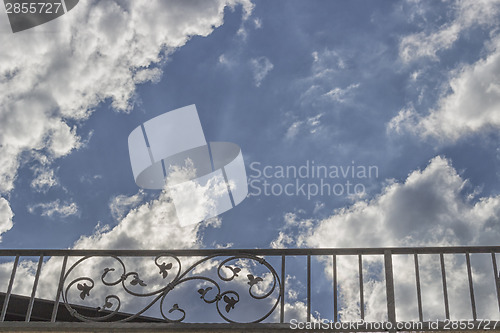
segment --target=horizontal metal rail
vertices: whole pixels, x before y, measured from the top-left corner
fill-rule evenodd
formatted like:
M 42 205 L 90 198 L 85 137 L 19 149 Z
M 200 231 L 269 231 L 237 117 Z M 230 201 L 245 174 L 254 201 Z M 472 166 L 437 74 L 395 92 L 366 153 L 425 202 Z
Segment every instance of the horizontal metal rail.
M 42 255 L 47 257 L 52 256 L 107 256 L 111 255 L 137 257 L 153 256 L 167 252 L 177 256 L 206 256 L 215 254 L 226 255 L 230 255 L 242 253 L 255 255 L 268 256 L 279 256 L 284 255 L 288 256 L 319 255 L 383 255 L 388 250 L 392 255 L 415 254 L 442 254 L 489 253 L 500 253 L 500 246 L 457 246 L 455 247 L 397 247 L 375 248 L 298 248 L 276 249 L 183 249 L 161 250 L 94 250 L 72 249 L 0 249 L 0 256 L 34 256 L 38 257 Z
M 183 322 L 189 309 L 181 307 L 177 302 L 169 309 L 166 304 L 172 290 L 189 281 L 197 281 L 198 302 L 215 305 L 215 309 L 222 320 L 230 323 L 273 323 L 287 325 L 293 318 L 287 317 L 288 293 L 291 287 L 287 280 L 296 264 L 290 257 L 303 258 L 306 275 L 305 281 L 304 322 L 316 322 L 315 303 L 331 303 L 333 314 L 320 313 L 322 318 L 331 318 L 331 323 L 339 323 L 339 330 L 348 331 L 352 329 L 341 325 L 347 323 L 341 316 L 343 305 L 340 279 L 343 266 L 339 265 L 339 259 L 345 256 L 355 256 L 358 262 L 350 267 L 357 272 L 357 282 L 349 285 L 359 285 L 359 321 L 365 322 L 368 312 L 365 295 L 371 274 L 369 265 L 364 263 L 365 256 L 378 256 L 382 260 L 383 276 L 381 282 L 385 284 L 387 311 L 387 322 L 379 329 L 393 331 L 398 324 L 397 311 L 398 307 L 395 286 L 398 272 L 393 261 L 395 255 L 408 255 L 408 260 L 413 260 L 411 271 L 405 274 L 414 274 L 417 295 L 415 307 L 418 311 L 418 323 L 425 324 L 420 330 L 432 331 L 436 328 L 446 328 L 446 320 L 450 320 L 450 286 L 455 274 L 448 274 L 445 259 L 446 255 L 464 255 L 470 300 L 471 324 L 459 330 L 494 329 L 491 327 L 481 327 L 481 322 L 478 318 L 478 299 L 471 254 L 487 254 L 494 281 L 494 288 L 490 293 L 496 297 L 500 314 L 500 279 L 495 255 L 500 252 L 500 246 L 460 246 L 456 247 L 420 247 L 288 249 L 188 249 L 166 250 L 82 250 L 36 249 L 0 249 L 0 260 L 13 262 L 1 308 L 0 327 L 9 320 L 11 302 L 27 303 L 22 319 L 27 322 L 40 321 L 54 322 L 61 321 L 87 321 L 92 322 L 115 321 L 161 321 L 169 323 Z M 419 261 L 420 255 L 439 255 L 438 271 L 441 276 L 445 317 L 434 326 L 424 320 L 425 303 L 422 297 L 424 288 Z M 90 299 L 96 285 L 122 287 L 122 293 L 131 297 L 151 297 L 152 301 L 134 313 L 119 312 L 121 300 L 117 294 L 108 294 L 96 313 L 95 308 L 72 304 L 69 295 L 73 293 L 83 301 Z M 149 282 L 142 279 L 144 272 L 130 271 L 122 259 L 127 257 L 147 259 L 154 264 L 164 282 L 157 290 L 145 292 L 131 289 L 146 287 Z M 51 258 L 60 258 L 62 263 L 52 267 L 58 277 L 50 283 L 58 288 L 53 301 L 36 299 L 37 289 L 43 281 L 42 269 Z M 37 258 L 38 264 L 34 273 L 32 286 L 23 286 L 23 290 L 31 290 L 31 296 L 15 295 L 13 285 L 17 284 L 21 261 L 25 258 Z M 72 277 L 89 259 L 102 257 L 112 262 L 112 266 L 99 267 L 98 278 L 93 278 L 88 275 Z M 246 321 L 230 316 L 238 309 L 245 309 L 244 296 L 254 303 L 266 300 L 256 307 L 264 312 L 258 316 Z M 318 276 L 331 280 L 332 293 L 316 292 L 315 281 Z M 211 262 L 215 262 L 213 276 L 196 274 L 197 269 Z M 32 313 L 39 303 L 52 310 L 45 317 Z M 325 275 L 315 268 L 317 262 L 325 266 L 327 261 L 331 264 L 331 273 Z M 152 318 L 143 315 L 158 304 L 160 316 Z M 238 279 L 247 292 L 228 287 L 226 283 L 236 283 Z M 500 324 L 492 318 L 488 323 L 498 325 L 495 329 L 500 330 Z M 320 256 L 328 256 L 329 260 L 316 261 Z M 250 271 L 251 267 L 259 267 L 259 272 Z M 336 331 L 331 324 L 325 331 Z M 191 263 L 185 268 L 185 261 Z

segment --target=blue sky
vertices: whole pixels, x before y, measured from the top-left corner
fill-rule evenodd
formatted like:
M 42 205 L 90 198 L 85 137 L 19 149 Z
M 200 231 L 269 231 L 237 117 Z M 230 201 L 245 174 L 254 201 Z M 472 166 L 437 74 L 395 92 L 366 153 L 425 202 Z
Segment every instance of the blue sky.
M 165 248 L 230 246 L 235 248 L 478 245 L 497 245 L 500 234 L 500 154 L 498 130 L 500 126 L 500 46 L 498 1 L 218 1 L 122 3 L 89 1 L 50 23 L 18 34 L 9 33 L 5 14 L 1 20 L 2 58 L 0 69 L 1 100 L 0 113 L 0 174 L 0 227 L 2 248 Z M 230 141 L 241 146 L 249 179 L 257 173 L 249 165 L 299 167 L 309 162 L 330 167 L 377 166 L 377 177 L 324 179 L 331 184 L 361 183 L 365 191 L 359 196 L 337 195 L 253 195 L 215 220 L 184 228 L 179 226 L 166 193 L 139 189 L 133 180 L 126 138 L 135 127 L 159 114 L 195 103 L 208 141 Z M 298 180 L 272 177 L 268 181 L 278 187 Z M 298 179 L 305 184 L 320 184 L 321 179 Z

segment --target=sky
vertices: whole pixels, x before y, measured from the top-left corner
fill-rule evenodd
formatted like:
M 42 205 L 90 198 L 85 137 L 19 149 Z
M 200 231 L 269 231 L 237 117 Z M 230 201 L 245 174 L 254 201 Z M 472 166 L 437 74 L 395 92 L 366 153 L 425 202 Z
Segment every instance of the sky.
M 208 1 L 83 1 L 62 17 L 29 30 L 13 34 L 4 11 L 0 17 L 0 248 L 42 248 L 125 249 L 336 247 L 497 245 L 500 234 L 500 19 L 500 1 L 430 1 L 212 0 Z M 241 146 L 249 184 L 249 196 L 239 205 L 213 219 L 189 226 L 180 226 L 167 190 L 141 190 L 134 182 L 126 140 L 133 129 L 157 115 L 195 103 L 207 141 L 229 141 Z M 374 281 L 366 291 L 372 318 L 383 318 L 378 305 L 380 285 L 377 260 L 366 260 Z M 342 290 L 345 319 L 357 314 L 354 288 L 347 283 Z M 297 283 L 298 296 L 289 295 L 290 307 L 300 308 L 303 288 Z M 326 262 L 317 261 L 317 275 L 330 268 Z M 401 293 L 414 281 L 401 279 Z M 477 273 L 478 284 L 486 286 L 487 277 Z M 450 270 L 463 268 L 463 263 L 453 260 Z M 478 305 L 486 316 L 492 303 Z M 328 306 L 317 303 L 318 317 Z M 345 264 L 346 275 L 358 267 Z M 400 314 L 412 318 L 414 308 Z M 435 272 L 428 268 L 429 282 Z M 329 277 L 322 278 L 317 291 Z

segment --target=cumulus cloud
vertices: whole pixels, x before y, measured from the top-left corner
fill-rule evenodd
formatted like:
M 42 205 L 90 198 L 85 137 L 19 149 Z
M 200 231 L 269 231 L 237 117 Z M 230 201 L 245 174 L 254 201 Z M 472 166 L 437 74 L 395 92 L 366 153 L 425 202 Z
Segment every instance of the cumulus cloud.
M 445 95 L 437 102 L 437 106 L 426 115 L 420 115 L 411 104 L 399 112 L 388 124 L 388 130 L 399 132 L 410 132 L 425 138 L 430 137 L 447 142 L 455 142 L 461 137 L 491 129 L 500 129 L 500 84 L 498 78 L 500 74 L 500 36 L 491 41 L 490 52 L 487 57 L 471 65 L 467 65 L 459 70 L 452 72 L 449 85 L 451 92 Z
M 201 240 L 200 229 L 208 227 L 218 227 L 222 224 L 219 218 L 212 219 L 186 227 L 181 226 L 175 206 L 178 202 L 174 202 L 171 189 L 166 185 L 157 198 L 141 204 L 146 194 L 142 190 L 130 197 L 119 195 L 110 200 L 110 210 L 116 218 L 121 218 L 119 224 L 112 228 L 105 226 L 101 228 L 92 236 L 82 236 L 79 241 L 75 243 L 75 248 L 96 248 L 119 249 L 127 248 L 146 249 L 156 249 L 167 248 L 171 249 L 182 248 L 195 248 L 200 246 Z M 206 194 L 207 188 L 200 186 L 194 191 L 197 200 L 187 198 L 182 202 L 183 210 L 191 211 L 198 216 L 207 216 L 213 205 L 211 196 Z M 185 166 L 170 169 L 168 178 L 166 183 L 182 183 L 196 175 L 196 169 L 188 159 Z
M 359 247 L 415 246 L 496 245 L 500 236 L 500 196 L 484 197 L 471 200 L 463 193 L 467 183 L 456 171 L 448 160 L 442 157 L 434 157 L 425 169 L 412 172 L 403 183 L 392 182 L 385 187 L 380 195 L 368 201 L 359 201 L 348 207 L 337 210 L 332 216 L 322 220 L 302 219 L 295 213 L 285 214 L 285 223 L 279 235 L 272 243 L 272 247 L 300 246 L 330 248 Z M 364 257 L 365 275 L 369 274 L 371 278 L 365 282 L 365 298 L 367 302 L 367 315 L 376 320 L 383 320 L 386 315 L 382 258 Z M 443 308 L 442 298 L 436 299 L 442 289 L 440 282 L 439 261 L 433 256 L 421 256 L 421 275 L 425 281 L 425 299 L 427 318 L 440 316 Z M 343 319 L 359 318 L 359 288 L 357 284 L 357 263 L 346 261 L 339 263 L 340 292 L 344 298 Z M 491 258 L 478 258 L 474 276 L 478 302 L 482 315 L 495 317 L 499 314 L 491 310 L 495 301 L 488 289 L 492 285 Z M 397 274 L 398 312 L 402 318 L 415 319 L 415 301 L 403 295 L 414 295 L 415 277 L 411 274 Z M 454 277 L 450 283 L 450 294 L 460 304 L 467 302 L 467 294 L 461 293 L 463 278 L 454 278 L 466 274 L 465 261 L 449 256 L 447 260 L 447 273 Z M 414 271 L 413 258 L 395 259 L 399 269 L 395 272 Z M 453 309 L 456 316 L 470 317 L 470 308 Z M 325 262 L 327 276 L 331 275 L 331 262 Z
M 59 19 L 20 33 L 0 33 L 0 58 L 0 122 L 3 126 L 0 132 L 0 193 L 8 193 L 13 189 L 22 151 L 38 150 L 52 160 L 69 154 L 82 145 L 77 125 L 86 120 L 101 102 L 108 100 L 116 111 L 129 112 L 133 106 L 136 84 L 150 81 L 157 82 L 161 74 L 161 63 L 177 48 L 182 46 L 194 35 L 206 36 L 223 23 L 224 8 L 228 6 L 232 8 L 239 4 L 243 5 L 244 19 L 249 17 L 254 4 L 247 0 L 213 0 L 192 2 L 136 1 L 123 2 L 107 1 L 82 1 L 70 12 Z
M 437 52 L 448 49 L 459 39 L 461 33 L 474 26 L 478 26 L 491 27 L 498 26 L 498 16 L 500 12 L 500 1 L 496 0 L 492 1 L 488 0 L 468 0 L 466 1 L 457 1 L 454 6 L 455 18 L 450 22 L 444 24 L 434 31 L 429 32 L 425 31 L 409 35 L 402 38 L 399 48 L 399 54 L 401 59 L 405 62 L 409 62 L 424 57 L 430 58 L 438 61 Z
M 12 219 L 14 215 L 7 200 L 5 198 L 1 197 L 0 198 L 0 235 L 11 229 L 13 225 Z M 1 242 L 1 238 L 0 236 L 0 240 Z
M 494 245 L 500 234 L 494 228 L 500 224 L 500 219 L 496 217 L 500 209 L 500 196 L 481 198 L 475 202 L 470 201 L 462 192 L 467 182 L 458 174 L 449 161 L 442 157 L 435 157 L 425 169 L 412 172 L 403 183 L 395 182 L 386 186 L 380 195 L 369 201 L 358 201 L 349 207 L 340 209 L 332 216 L 319 222 L 316 227 L 312 227 L 310 219 L 305 221 L 298 219 L 296 215 L 286 216 L 286 226 L 295 226 L 304 230 L 296 242 L 312 247 L 349 247 L 362 245 L 366 247 L 397 246 L 423 246 L 469 244 Z
M 252 67 L 255 84 L 258 88 L 259 87 L 264 79 L 268 74 L 274 67 L 274 66 L 271 62 L 267 57 L 262 56 L 262 57 L 251 59 L 250 63 Z
M 199 247 L 199 240 L 197 234 L 200 224 L 196 224 L 189 227 L 181 227 L 177 220 L 175 208 L 171 200 L 166 191 L 163 191 L 158 199 L 150 201 L 130 210 L 120 222 L 120 223 L 111 229 L 104 227 L 96 231 L 96 233 L 90 236 L 82 236 L 75 244 L 74 248 L 85 249 L 159 249 L 166 248 L 170 249 L 181 248 L 194 248 Z
M 500 106 L 500 91 L 498 79 L 500 72 L 500 38 L 498 34 L 500 7 L 500 1 L 459 1 L 453 4 L 453 19 L 438 28 L 409 35 L 402 38 L 399 49 L 399 57 L 406 63 L 422 58 L 429 58 L 437 61 L 439 52 L 451 48 L 461 36 L 472 29 L 481 28 L 488 29 L 491 38 L 485 46 L 485 56 L 474 64 L 461 65 L 449 73 L 448 81 L 443 90 L 435 106 L 425 113 L 415 109 L 411 102 L 404 108 L 389 122 L 387 127 L 389 132 L 407 132 L 425 138 L 433 138 L 443 143 L 452 143 L 469 135 L 490 130 L 497 130 L 500 126 L 500 120 L 498 110 Z M 421 72 L 417 71 L 412 73 L 411 78 L 415 81 Z M 419 98 L 419 104 L 422 97 L 422 92 Z

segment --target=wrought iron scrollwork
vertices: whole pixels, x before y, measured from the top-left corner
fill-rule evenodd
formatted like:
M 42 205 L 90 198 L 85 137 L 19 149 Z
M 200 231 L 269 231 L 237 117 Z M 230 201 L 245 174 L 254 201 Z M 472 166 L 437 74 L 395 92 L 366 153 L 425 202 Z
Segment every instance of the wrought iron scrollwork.
M 82 321 L 130 321 L 140 316 L 159 302 L 159 313 L 165 322 L 183 322 L 187 314 L 187 309 L 183 308 L 178 301 L 170 307 L 166 305 L 172 290 L 183 283 L 190 281 L 198 282 L 197 291 L 200 299 L 206 304 L 215 304 L 217 312 L 222 319 L 228 322 L 250 322 L 255 323 L 263 321 L 273 313 L 280 301 L 281 282 L 274 268 L 267 261 L 260 257 L 248 254 L 239 254 L 232 256 L 212 255 L 199 260 L 183 271 L 181 260 L 176 256 L 167 253 L 157 256 L 154 260 L 159 276 L 163 282 L 160 286 L 153 284 L 154 290 L 140 293 L 137 289 L 145 290 L 149 288 L 147 278 L 143 279 L 137 271 L 128 271 L 123 260 L 117 256 L 101 257 L 90 256 L 81 258 L 71 266 L 64 276 L 62 295 L 62 299 L 70 314 Z M 232 281 L 239 289 L 246 284 L 250 298 L 254 301 L 266 300 L 264 305 L 271 309 L 256 319 L 242 321 L 229 318 L 236 309 L 245 309 L 239 290 L 225 290 L 221 287 Z M 120 292 L 128 297 L 149 298 L 145 305 L 141 305 L 141 309 L 130 314 L 121 314 L 120 319 L 115 319 L 124 302 L 117 293 L 104 296 L 100 293 L 93 293 L 98 282 L 102 288 L 111 287 L 120 288 Z M 92 258 L 105 258 L 114 260 L 114 265 L 108 265 L 103 270 L 99 282 L 89 276 L 71 277 L 82 267 L 84 262 Z M 104 302 L 98 307 L 96 316 L 83 315 L 77 311 L 78 307 L 71 304 L 69 299 L 71 294 L 78 295 L 81 301 L 86 301 L 92 296 L 104 297 Z M 194 272 L 205 264 L 217 259 L 217 267 L 215 276 L 211 277 L 202 275 Z M 250 266 L 258 265 L 264 267 L 265 273 L 255 274 L 250 271 Z

